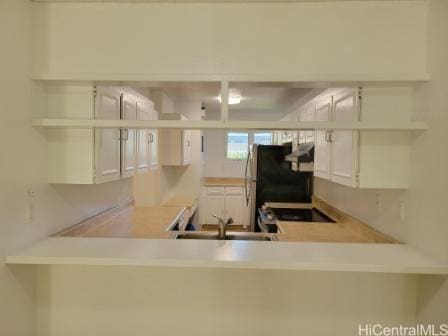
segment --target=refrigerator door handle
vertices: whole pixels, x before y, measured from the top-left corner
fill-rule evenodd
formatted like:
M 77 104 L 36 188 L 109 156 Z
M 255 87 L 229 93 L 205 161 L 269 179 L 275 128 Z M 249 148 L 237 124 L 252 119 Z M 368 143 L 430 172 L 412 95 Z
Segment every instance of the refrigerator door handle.
M 245 171 L 245 189 L 246 203 L 247 207 L 249 205 L 251 182 L 252 182 L 252 178 L 248 176 L 249 166 L 250 161 L 251 159 L 251 155 L 250 151 L 249 151 L 246 162 Z M 249 180 L 250 178 L 250 182 Z

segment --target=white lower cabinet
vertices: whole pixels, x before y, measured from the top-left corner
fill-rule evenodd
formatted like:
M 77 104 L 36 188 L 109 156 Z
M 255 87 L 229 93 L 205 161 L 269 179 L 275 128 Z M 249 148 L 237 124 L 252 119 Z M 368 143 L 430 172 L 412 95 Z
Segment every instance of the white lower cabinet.
M 212 215 L 215 215 L 221 217 L 225 217 L 225 196 L 223 195 L 209 195 L 209 193 L 206 197 L 206 223 L 203 224 L 218 224 L 218 220 Z
M 145 131 L 110 129 L 56 129 L 48 130 L 47 136 L 48 144 L 48 182 L 64 184 L 96 184 L 108 182 L 131 176 L 138 170 L 142 172 L 147 170 L 153 161 L 157 161 L 157 149 L 152 156 L 148 152 L 148 148 L 145 143 Z M 146 104 L 151 107 L 152 102 L 145 97 L 127 88 L 62 85 L 48 85 L 47 93 L 48 117 L 56 118 L 119 120 L 121 119 L 134 120 L 143 115 L 142 109 L 138 110 L 139 103 L 142 107 Z
M 204 216 L 201 217 L 201 224 L 218 224 L 218 221 L 212 216 L 215 215 L 225 218 L 232 217 L 234 225 L 240 225 L 247 226 L 248 222 L 248 210 L 245 203 L 244 194 L 244 188 L 240 187 L 203 187 L 201 203 L 203 209 Z

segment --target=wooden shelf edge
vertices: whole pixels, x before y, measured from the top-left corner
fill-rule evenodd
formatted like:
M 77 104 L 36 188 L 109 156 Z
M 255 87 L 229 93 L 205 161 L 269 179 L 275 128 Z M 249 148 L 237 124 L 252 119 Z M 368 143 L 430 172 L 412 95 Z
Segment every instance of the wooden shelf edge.
M 269 121 L 224 121 L 218 120 L 214 121 L 206 120 L 105 120 L 77 119 L 55 119 L 46 118 L 42 119 L 32 119 L 32 127 L 57 128 L 79 128 L 83 129 L 96 128 L 119 128 L 142 129 L 166 128 L 199 130 L 204 129 L 227 129 L 256 130 L 313 130 L 317 129 L 326 130 L 352 130 L 375 131 L 424 131 L 429 129 L 427 123 L 420 121 L 412 121 L 394 122 L 384 121 L 378 122 L 374 121 L 356 122 L 326 122 L 310 121 L 301 122 L 279 121 L 275 122 Z

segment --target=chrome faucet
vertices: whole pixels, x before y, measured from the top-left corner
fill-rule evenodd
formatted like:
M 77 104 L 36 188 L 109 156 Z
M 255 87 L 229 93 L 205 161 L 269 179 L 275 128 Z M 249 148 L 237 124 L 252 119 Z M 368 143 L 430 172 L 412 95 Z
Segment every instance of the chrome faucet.
M 216 215 L 212 215 L 218 220 L 219 226 L 218 239 L 223 240 L 227 239 L 226 238 L 226 226 L 233 223 L 233 219 L 230 217 L 229 217 L 225 220 L 222 218 Z

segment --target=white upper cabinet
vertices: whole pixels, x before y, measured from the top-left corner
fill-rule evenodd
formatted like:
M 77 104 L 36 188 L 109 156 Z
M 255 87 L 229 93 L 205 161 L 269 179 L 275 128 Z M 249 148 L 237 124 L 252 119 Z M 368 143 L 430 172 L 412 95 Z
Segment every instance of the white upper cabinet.
M 137 132 L 137 173 L 145 173 L 150 170 L 154 170 L 158 168 L 158 134 L 156 129 L 139 129 Z M 137 100 L 137 120 L 157 120 L 157 113 L 154 109 L 154 104 L 148 100 Z
M 137 131 L 134 129 L 121 129 L 122 150 L 121 159 L 122 164 L 121 169 L 122 177 L 129 177 L 135 175 L 137 168 L 136 149 Z M 122 114 L 121 118 L 124 120 L 137 120 L 137 101 L 132 95 L 128 94 L 122 94 Z
M 94 131 L 95 137 L 95 183 L 101 183 L 116 180 L 120 178 L 120 130 L 116 129 L 97 129 Z M 95 119 L 102 120 L 120 120 L 120 93 L 118 90 L 109 88 L 100 88 L 102 87 L 96 89 L 95 106 Z
M 331 131 L 317 130 L 315 138 L 315 176 L 330 180 L 336 183 L 359 188 L 403 189 L 409 188 L 411 134 L 407 132 L 387 131 L 371 131 L 335 130 Z M 328 89 L 313 100 L 316 105 L 316 120 L 321 121 L 330 120 L 335 122 L 378 121 L 406 121 L 411 120 L 412 106 L 412 88 L 394 87 L 385 88 L 376 87 L 359 89 Z
M 304 106 L 300 107 L 298 110 L 297 117 L 298 122 L 313 121 L 315 120 L 315 104 L 313 103 L 309 103 Z M 298 139 L 298 143 L 300 144 L 313 142 L 314 140 L 314 131 L 312 130 L 299 130 Z
M 358 140 L 359 132 L 355 131 L 336 130 L 332 131 L 331 142 L 331 181 L 353 187 L 357 186 L 356 176 L 357 172 Z M 332 120 L 336 122 L 353 121 L 358 121 L 358 109 L 357 90 L 350 89 L 349 92 L 342 92 L 341 94 L 334 96 L 333 107 L 333 116 Z
M 314 121 L 315 119 L 315 107 L 316 106 L 312 105 L 306 110 L 306 121 Z M 305 142 L 308 143 L 313 142 L 314 140 L 314 130 L 309 130 L 305 132 Z
M 301 109 L 298 114 L 298 121 L 306 121 L 307 119 L 307 110 L 303 109 Z M 299 131 L 299 140 L 298 138 L 299 144 L 307 143 L 306 142 L 306 137 L 307 131 Z
M 157 162 L 157 157 L 152 157 L 148 152 L 148 139 L 145 145 L 141 142 L 137 130 L 125 130 L 102 128 L 94 129 L 51 129 L 47 131 L 48 149 L 48 183 L 78 184 L 95 184 L 107 182 L 134 175 L 138 164 L 144 172 L 151 164 L 150 157 Z M 48 85 L 47 90 L 48 116 L 54 118 L 113 120 L 125 119 L 134 121 L 137 117 L 137 101 L 145 102 L 151 106 L 151 101 L 130 89 L 107 87 L 80 86 L 68 85 Z M 139 116 L 147 115 L 143 107 L 139 112 Z M 152 118 L 155 118 L 154 112 L 152 109 Z M 153 139 L 154 143 L 157 143 L 157 139 Z M 142 146 L 142 152 L 138 148 Z
M 185 166 L 191 164 L 191 133 L 189 130 L 171 129 L 163 129 L 158 131 L 159 135 L 161 152 L 160 151 L 161 163 L 164 166 Z
M 137 130 L 137 173 L 144 173 L 148 172 L 150 165 L 150 148 L 151 150 L 150 141 L 150 131 L 145 129 L 141 130 Z M 137 102 L 137 120 L 151 120 L 151 112 L 148 104 L 146 104 L 143 102 Z
M 191 132 L 188 130 L 184 130 L 182 133 L 182 141 L 183 155 L 182 159 L 183 165 L 189 165 L 191 162 Z
M 158 159 L 159 155 L 159 150 L 158 145 L 159 147 L 158 136 L 158 130 L 156 129 L 150 129 L 148 133 L 149 137 L 150 151 L 150 159 L 149 168 L 150 170 L 154 170 L 158 169 L 159 161 Z
M 315 152 L 314 171 L 314 175 L 322 178 L 329 179 L 330 177 L 330 159 L 331 161 L 330 152 L 330 145 L 329 138 L 331 134 L 328 130 L 316 130 L 314 138 L 315 138 Z M 330 96 L 323 99 L 316 105 L 315 120 L 318 121 L 327 121 L 331 120 L 332 97 Z

